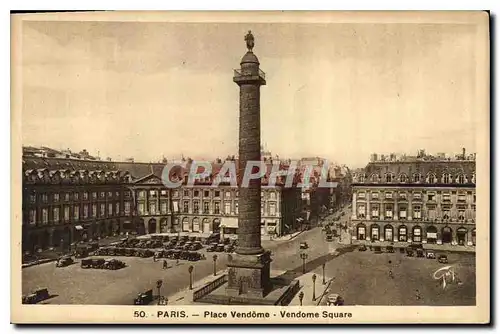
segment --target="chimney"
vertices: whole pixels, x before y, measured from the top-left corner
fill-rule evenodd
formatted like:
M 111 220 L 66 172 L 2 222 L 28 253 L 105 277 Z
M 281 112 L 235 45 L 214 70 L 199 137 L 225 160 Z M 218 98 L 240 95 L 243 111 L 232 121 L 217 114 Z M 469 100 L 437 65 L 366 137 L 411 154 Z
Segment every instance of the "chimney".
M 462 148 L 463 159 L 465 160 L 466 158 L 466 149 L 464 148 Z

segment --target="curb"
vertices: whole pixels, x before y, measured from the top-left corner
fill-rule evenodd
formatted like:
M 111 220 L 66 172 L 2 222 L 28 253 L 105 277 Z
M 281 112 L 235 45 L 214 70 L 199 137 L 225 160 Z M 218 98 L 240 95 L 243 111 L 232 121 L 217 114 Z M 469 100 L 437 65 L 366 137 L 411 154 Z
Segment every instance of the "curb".
M 22 269 L 33 266 L 41 264 L 43 264 L 57 261 L 57 259 L 43 259 L 41 260 L 40 260 L 32 262 L 26 264 L 22 264 Z

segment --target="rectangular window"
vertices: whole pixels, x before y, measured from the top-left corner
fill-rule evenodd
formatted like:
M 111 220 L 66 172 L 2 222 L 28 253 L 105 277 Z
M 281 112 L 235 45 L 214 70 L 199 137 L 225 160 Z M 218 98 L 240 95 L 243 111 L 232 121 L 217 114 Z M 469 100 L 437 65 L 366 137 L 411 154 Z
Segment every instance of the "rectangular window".
M 150 205 L 150 210 L 149 210 L 151 215 L 155 215 L 157 210 L 156 209 L 156 202 L 151 202 Z
M 199 212 L 199 202 L 200 201 L 196 200 L 194 201 L 193 202 L 193 213 L 198 214 Z
M 55 202 L 59 202 L 59 195 L 58 193 L 54 193 L 53 196 L 53 201 Z
M 200 191 L 198 190 L 194 190 L 193 194 L 194 192 L 194 197 L 199 197 L 200 195 Z
M 231 214 L 231 202 L 225 202 L 224 205 L 224 213 L 227 215 Z
M 435 199 L 435 194 L 433 193 L 429 193 L 428 196 L 428 201 L 434 201 Z
M 374 192 L 371 194 L 371 198 L 375 200 L 379 199 L 379 194 L 378 192 Z
M 125 203 L 124 201 L 124 212 L 127 216 L 128 214 L 129 216 L 130 212 L 131 207 L 130 202 L 126 201 Z
M 358 195 L 359 200 L 360 199 L 364 199 L 365 197 L 365 193 L 363 192 L 359 192 Z
M 386 192 L 385 194 L 385 198 L 388 199 L 392 199 L 393 197 L 393 196 L 392 192 Z
M 42 196 L 42 201 L 43 203 L 47 203 L 48 201 L 48 196 L 49 195 L 45 194 L 40 195 Z
M 150 197 L 156 197 L 157 195 L 157 194 L 156 190 L 150 190 L 149 193 Z
M 183 195 L 185 197 L 189 197 L 190 193 L 189 194 L 189 190 L 184 190 Z
M 451 197 L 450 193 L 443 193 L 443 200 L 444 202 L 448 202 L 451 201 Z
M 436 206 L 434 205 L 430 205 L 432 206 L 428 206 L 427 211 L 427 215 L 430 220 L 433 221 L 436 219 Z
M 178 190 L 174 190 L 172 194 L 172 195 L 174 198 L 178 198 L 179 196 L 179 191 Z
M 80 207 L 78 206 L 74 206 L 74 220 L 78 221 L 80 216 Z
M 29 209 L 29 224 L 31 225 L 35 225 L 36 223 L 36 211 L 35 209 L 31 209 L 30 211 Z
M 229 198 L 231 198 L 231 192 L 230 191 L 226 191 L 224 195 L 224 197 Z
M 389 219 L 392 219 L 393 215 L 393 206 L 391 205 L 386 205 L 385 208 L 385 217 Z
M 84 204 L 86 205 L 83 205 L 83 217 L 84 219 L 88 218 L 89 215 L 88 204 Z
M 269 206 L 269 215 L 271 216 L 275 216 L 276 214 L 276 204 L 274 203 L 270 203 Z
M 414 206 L 413 209 L 413 218 L 416 219 L 421 219 L 421 206 Z
M 162 201 L 160 204 L 160 210 L 162 214 L 166 214 L 168 211 L 167 203 L 166 201 Z
M 59 222 L 60 219 L 59 214 L 59 208 L 57 207 L 53 209 L 53 221 L 55 222 Z
M 65 206 L 64 209 L 64 219 L 65 221 L 69 221 L 70 219 L 70 208 L 69 206 Z
M 106 207 L 105 209 L 105 205 L 106 204 L 102 203 L 100 205 L 100 211 L 99 216 L 101 217 L 105 217 L 106 211 L 105 212 Z
M 74 200 L 77 201 L 79 200 L 79 193 L 77 192 L 75 192 L 73 196 Z
M 120 214 L 120 204 L 121 203 L 117 202 L 115 204 L 115 214 L 118 215 Z
M 34 194 L 30 194 L 30 203 L 35 203 L 36 201 L 36 195 Z
M 107 194 L 108 199 L 109 198 L 113 197 L 113 194 L 110 190 Z
M 117 190 L 115 193 L 115 197 L 118 198 L 120 197 L 120 194 Z
M 92 192 L 92 197 L 93 199 L 97 199 L 97 192 Z
M 406 220 L 407 216 L 407 208 L 405 207 L 400 207 L 399 210 L 399 218 L 402 220 Z
M 113 205 L 112 203 L 108 203 L 108 216 L 113 216 Z
M 458 197 L 458 201 L 461 202 L 465 202 L 466 200 L 466 195 L 464 194 L 459 194 Z
M 70 193 L 65 193 L 64 195 L 64 199 L 66 202 L 70 201 Z
M 379 216 L 379 205 L 372 205 L 371 208 L 371 214 L 372 218 L 378 218 Z
M 161 196 L 167 196 L 167 190 L 161 190 L 161 194 L 160 192 Z
M 220 214 L 220 202 L 214 202 L 214 214 Z
M 105 198 L 105 192 L 100 192 L 100 198 Z
M 216 197 L 220 197 L 220 191 L 216 190 L 215 192 L 214 190 L 214 196 Z
M 366 208 L 364 204 L 360 204 L 362 205 L 358 205 L 358 211 L 357 209 L 358 217 L 361 218 L 365 218 L 366 212 Z
M 144 215 L 145 211 L 145 204 L 143 203 L 138 203 L 138 214 L 140 215 Z
M 399 199 L 406 200 L 407 198 L 407 194 L 404 192 L 400 192 L 399 195 Z
M 142 199 L 145 198 L 145 191 L 139 191 L 138 194 L 138 198 Z
M 189 201 L 184 201 L 183 204 L 183 213 L 189 213 Z
M 209 197 L 210 195 L 210 191 L 206 190 L 204 192 L 204 197 Z
M 92 217 L 97 217 L 97 204 L 92 204 Z
M 83 192 L 83 196 L 82 194 L 83 197 L 83 200 L 88 200 L 88 192 Z
M 413 199 L 420 200 L 421 198 L 421 193 L 414 193 L 413 195 Z
M 43 208 L 42 211 L 42 224 L 44 224 L 44 225 L 48 223 L 48 210 L 47 208 Z
M 205 214 L 209 214 L 209 209 L 210 203 L 208 201 L 204 201 L 206 202 L 203 202 L 203 213 Z

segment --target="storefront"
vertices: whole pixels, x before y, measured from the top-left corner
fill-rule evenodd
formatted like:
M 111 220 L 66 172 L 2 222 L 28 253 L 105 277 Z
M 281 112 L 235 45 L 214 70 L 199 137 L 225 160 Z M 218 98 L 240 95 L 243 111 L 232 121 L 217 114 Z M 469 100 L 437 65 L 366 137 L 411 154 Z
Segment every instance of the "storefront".
M 437 242 L 437 228 L 433 226 L 429 226 L 426 231 L 426 235 L 427 243 L 434 244 L 438 243 Z
M 442 230 L 442 243 L 451 243 L 452 241 L 452 231 L 450 227 L 444 227 Z
M 384 240 L 387 241 L 392 242 L 393 240 L 393 227 L 390 225 L 386 225 L 384 228 Z
M 463 246 L 466 245 L 467 239 L 467 229 L 462 227 L 461 227 L 459 228 L 458 228 L 456 233 L 457 237 L 457 241 L 459 245 Z
M 372 225 L 371 228 L 371 241 L 379 241 L 380 237 L 379 225 Z
M 365 225 L 362 224 L 357 226 L 357 240 L 365 240 L 366 238 L 366 229 Z

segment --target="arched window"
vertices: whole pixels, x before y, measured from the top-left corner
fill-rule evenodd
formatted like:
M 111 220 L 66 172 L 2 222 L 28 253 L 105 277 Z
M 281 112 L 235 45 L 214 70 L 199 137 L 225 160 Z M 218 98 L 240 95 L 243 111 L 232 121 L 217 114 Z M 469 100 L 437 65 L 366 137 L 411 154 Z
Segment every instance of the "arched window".
M 449 184 L 451 180 L 450 174 L 446 173 L 444 174 L 443 175 L 443 183 L 445 184 Z
M 400 184 L 401 183 L 406 183 L 407 181 L 407 175 L 405 174 L 401 174 L 399 177 Z
M 458 183 L 460 184 L 464 184 L 466 179 L 465 180 L 465 176 L 462 174 L 461 173 L 458 177 Z
M 435 174 L 431 173 L 429 173 L 427 177 L 427 182 L 432 184 L 437 183 L 437 179 Z
M 378 182 L 379 178 L 379 175 L 377 174 L 372 174 L 371 177 L 371 182 Z
M 416 183 L 417 183 L 421 182 L 421 175 L 419 173 L 415 173 L 413 176 L 413 182 Z
M 385 179 L 386 183 L 392 183 L 393 181 L 393 175 L 392 173 L 388 173 L 385 175 Z

